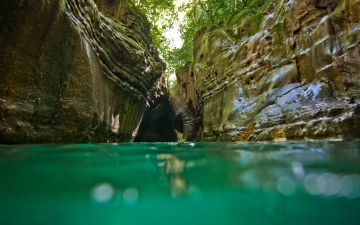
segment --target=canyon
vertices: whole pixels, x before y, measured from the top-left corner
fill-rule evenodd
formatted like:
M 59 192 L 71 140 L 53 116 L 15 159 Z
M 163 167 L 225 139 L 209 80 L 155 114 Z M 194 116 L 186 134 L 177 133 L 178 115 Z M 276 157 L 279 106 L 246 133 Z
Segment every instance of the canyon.
M 269 141 L 312 140 L 355 140 L 360 138 L 360 0 L 276 0 L 268 6 L 265 12 L 242 12 L 226 23 L 200 29 L 194 38 L 193 61 L 176 70 L 177 84 L 174 92 L 170 93 L 165 74 L 166 67 L 154 45 L 150 35 L 150 25 L 145 16 L 124 0 L 77 0 L 41 1 L 5 0 L 0 3 L 0 128 L 0 144 L 50 143 L 118 142 L 139 141 Z

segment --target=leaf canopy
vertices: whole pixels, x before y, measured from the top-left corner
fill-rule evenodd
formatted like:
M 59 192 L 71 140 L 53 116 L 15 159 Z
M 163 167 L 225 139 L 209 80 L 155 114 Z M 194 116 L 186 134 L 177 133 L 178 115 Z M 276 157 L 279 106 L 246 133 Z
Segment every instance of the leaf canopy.
M 193 39 L 197 31 L 204 27 L 212 27 L 221 26 L 226 27 L 229 21 L 237 15 L 248 11 L 254 12 L 262 12 L 269 3 L 276 0 L 189 0 L 126 0 L 132 5 L 136 7 L 147 16 L 151 24 L 151 35 L 155 45 L 159 51 L 162 58 L 167 64 L 167 74 L 170 75 L 174 73 L 175 69 L 183 65 L 192 60 L 193 44 Z M 169 39 L 164 35 L 166 31 L 176 28 L 177 26 L 180 30 L 180 32 L 183 43 L 182 47 L 178 48 L 171 47 Z

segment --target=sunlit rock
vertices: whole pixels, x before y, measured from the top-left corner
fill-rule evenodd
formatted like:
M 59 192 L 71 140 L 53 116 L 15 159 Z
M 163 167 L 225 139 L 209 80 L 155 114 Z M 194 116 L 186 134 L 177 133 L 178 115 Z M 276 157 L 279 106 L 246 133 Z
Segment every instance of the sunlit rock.
M 198 127 L 197 115 L 195 111 L 195 104 L 196 100 L 193 92 L 194 88 L 194 81 L 192 72 L 188 77 L 189 71 L 189 63 L 176 71 L 177 83 L 176 92 L 171 94 L 170 100 L 175 114 L 174 123 L 175 129 L 181 134 L 179 140 L 187 141 L 191 141 L 195 140 L 196 135 L 196 131 Z
M 318 139 L 351 140 L 360 138 L 360 71 L 360 48 L 359 44 L 360 34 L 360 10 L 359 1 L 354 0 L 332 1 L 292 0 L 277 0 L 263 12 L 255 13 L 243 12 L 233 18 L 226 26 L 206 28 L 199 30 L 194 39 L 194 61 L 184 73 L 179 73 L 178 78 L 181 84 L 174 99 L 175 111 L 180 111 L 188 117 L 194 118 L 192 114 L 196 115 L 197 126 L 193 126 L 196 140 L 213 141 L 258 141 Z M 183 109 L 186 102 L 190 101 L 195 113 L 190 113 Z M 181 104 L 177 103 L 181 96 Z

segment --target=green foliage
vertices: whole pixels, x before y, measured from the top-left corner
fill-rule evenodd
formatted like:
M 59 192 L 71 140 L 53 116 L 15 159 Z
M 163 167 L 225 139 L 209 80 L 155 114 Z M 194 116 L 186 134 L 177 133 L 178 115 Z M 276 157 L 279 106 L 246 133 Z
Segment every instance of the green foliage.
M 174 0 L 127 0 L 130 6 L 134 6 L 139 10 L 145 15 L 146 15 L 151 25 L 151 36 L 156 47 L 160 53 L 162 58 L 167 63 L 168 71 L 172 66 L 172 61 L 170 60 L 171 54 L 170 55 L 171 50 L 169 41 L 167 39 L 164 35 L 164 32 L 172 27 L 174 23 L 178 20 L 175 10 Z
M 264 15 L 263 11 L 268 4 L 274 0 L 190 0 L 185 1 L 180 6 L 175 4 L 175 0 L 128 0 L 131 4 L 135 6 L 147 16 L 152 26 L 151 33 L 153 40 L 163 59 L 167 64 L 167 74 L 172 74 L 175 69 L 183 65 L 187 62 L 192 61 L 193 45 L 193 40 L 197 31 L 204 27 L 210 27 L 221 26 L 225 27 L 240 18 L 245 14 L 252 13 L 250 22 L 257 21 L 261 21 Z M 164 32 L 172 28 L 176 24 L 180 25 L 181 38 L 184 42 L 182 47 L 173 49 L 169 47 L 170 44 L 164 35 Z M 184 12 L 185 16 L 184 21 L 179 21 L 178 12 Z
M 236 40 L 242 39 L 244 37 L 248 37 L 253 35 L 259 31 L 260 29 L 265 16 L 265 12 L 262 11 L 260 12 L 256 10 L 252 9 L 246 9 L 239 13 L 230 20 L 228 21 L 227 26 L 226 32 L 227 32 L 229 36 Z

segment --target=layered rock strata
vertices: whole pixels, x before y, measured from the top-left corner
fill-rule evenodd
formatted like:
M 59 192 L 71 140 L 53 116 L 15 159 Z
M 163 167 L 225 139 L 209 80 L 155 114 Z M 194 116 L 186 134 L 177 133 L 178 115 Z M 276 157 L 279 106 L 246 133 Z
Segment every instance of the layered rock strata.
M 349 140 L 360 139 L 360 0 L 276 0 L 267 9 L 265 13 L 241 13 L 229 22 L 225 28 L 221 27 L 206 28 L 198 32 L 194 41 L 194 61 L 184 73 L 178 74 L 183 94 L 186 102 L 191 102 L 201 122 L 197 134 L 197 140 L 214 141 L 250 141 L 326 139 Z
M 149 33 L 150 27 L 145 17 L 127 4 L 125 0 L 75 0 L 43 1 L 3 0 L 0 5 L 0 143 L 64 143 L 87 142 L 130 141 L 135 137 L 146 108 L 148 92 L 155 82 L 161 75 L 165 67 L 152 43 Z

